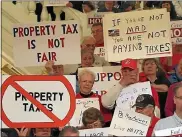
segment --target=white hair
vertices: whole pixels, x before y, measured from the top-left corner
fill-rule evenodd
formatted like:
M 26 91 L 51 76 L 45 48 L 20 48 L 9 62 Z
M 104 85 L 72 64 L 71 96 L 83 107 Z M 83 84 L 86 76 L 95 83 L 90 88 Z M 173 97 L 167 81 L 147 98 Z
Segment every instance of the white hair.
M 84 41 L 86 41 L 90 39 L 92 39 L 96 42 L 95 38 L 92 36 L 86 36 L 83 38 L 82 45 L 86 42 Z
M 81 77 L 84 75 L 88 74 L 92 76 L 93 78 L 93 80 L 95 80 L 95 76 L 96 77 L 94 72 L 91 71 L 87 69 L 85 69 L 81 70 L 78 74 L 78 80 L 81 80 Z

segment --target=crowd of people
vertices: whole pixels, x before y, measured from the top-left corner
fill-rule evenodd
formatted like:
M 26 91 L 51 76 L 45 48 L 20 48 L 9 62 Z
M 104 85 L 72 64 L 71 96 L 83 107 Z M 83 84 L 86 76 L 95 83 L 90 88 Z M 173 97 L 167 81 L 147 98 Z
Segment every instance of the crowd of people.
M 93 98 L 99 98 L 100 110 L 92 107 L 84 111 L 82 119 L 83 126 L 74 127 L 70 125 L 65 127 L 45 128 L 34 128 L 30 129 L 22 127 L 21 129 L 2 129 L 3 137 L 8 136 L 8 137 L 43 136 L 63 137 L 66 136 L 79 136 L 79 130 L 88 129 L 110 127 L 114 111 L 117 105 L 116 101 L 122 90 L 130 85 L 140 82 L 150 81 L 151 87 L 152 95 L 146 94 L 142 94 L 137 97 L 134 107 L 136 112 L 151 117 L 151 122 L 146 136 L 153 136 L 155 131 L 182 126 L 182 45 L 177 45 L 173 42 L 173 56 L 171 57 L 153 58 L 143 59 L 141 65 L 138 60 L 128 58 L 124 60 L 121 60 L 121 63 L 115 62 L 107 62 L 104 58 L 94 54 L 95 48 L 100 47 L 104 47 L 103 28 L 103 23 L 97 23 L 92 25 L 91 29 L 92 35 L 84 38 L 81 44 L 81 64 L 76 65 L 76 69 L 75 72 L 69 72 L 67 68 L 73 66 L 55 65 L 53 61 L 48 61 L 45 66 L 48 75 L 63 75 L 65 74 L 76 75 L 77 84 L 76 87 L 76 99 Z M 116 13 L 123 12 L 128 12 L 134 10 L 140 9 L 140 1 L 100 1 L 96 1 L 92 2 L 88 1 L 71 1 L 66 5 L 85 13 L 96 12 L 112 12 Z M 85 69 L 78 73 L 78 68 L 97 67 L 102 67 L 105 66 L 121 66 L 122 79 L 116 84 L 105 94 L 101 96 L 93 92 L 92 90 L 95 80 L 95 73 L 87 69 Z M 176 20 L 182 20 L 182 2 L 175 0 L 172 1 L 148 1 L 144 2 L 144 9 L 162 8 L 166 8 L 170 15 L 171 21 Z M 41 3 L 37 3 L 37 9 L 38 21 L 40 21 Z M 55 20 L 55 15 L 51 6 L 47 8 L 53 20 Z M 63 14 L 59 17 L 64 18 Z

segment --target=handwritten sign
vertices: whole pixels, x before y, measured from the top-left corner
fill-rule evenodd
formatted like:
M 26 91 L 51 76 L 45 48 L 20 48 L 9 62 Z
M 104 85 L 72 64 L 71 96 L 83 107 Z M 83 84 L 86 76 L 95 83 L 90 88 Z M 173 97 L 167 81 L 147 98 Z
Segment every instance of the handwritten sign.
M 118 107 L 122 108 L 123 109 L 129 109 L 133 110 L 132 106 L 134 105 L 138 96 L 142 94 L 148 94 L 152 95 L 150 82 L 141 82 L 143 83 L 139 83 L 133 84 L 123 89 L 122 90 L 122 91 L 119 96 L 116 102 Z
M 83 99 L 76 99 L 76 109 L 73 117 L 72 118 L 71 122 L 70 120 L 70 125 L 75 126 L 81 126 L 83 125 L 82 120 L 83 112 L 89 108 L 92 107 L 97 108 L 99 111 L 100 109 L 99 99 L 97 98 L 85 98 Z
M 14 42 L 13 46 L 15 63 L 16 66 L 21 67 L 43 65 L 49 60 L 53 60 L 56 64 L 78 64 L 81 62 L 80 43 L 79 24 L 75 21 L 71 20 L 73 21 L 50 22 L 46 22 L 31 24 L 18 24 L 14 25 L 13 30 Z
M 105 57 L 105 48 L 103 47 L 95 47 L 94 54 L 101 57 Z
M 154 10 L 149 10 L 137 11 L 127 12 L 115 14 L 107 14 L 103 17 L 104 31 L 104 38 L 105 48 L 107 52 L 108 60 L 109 62 L 113 62 L 120 61 L 127 58 L 141 59 L 142 58 L 152 58 L 157 57 L 172 56 L 170 27 L 170 19 L 169 15 L 166 10 L 167 9 L 158 9 Z
M 97 137 L 104 136 L 108 136 L 109 128 L 93 128 L 95 129 L 91 129 L 79 130 L 80 134 L 80 136 L 87 137 Z
M 98 94 L 98 95 L 102 95 L 108 92 L 109 89 L 113 87 L 116 83 L 118 83 L 121 78 L 122 74 L 121 76 L 121 67 L 119 66 L 107 66 L 105 67 L 97 67 L 83 68 L 79 68 L 78 72 L 79 74 L 81 70 L 88 69 L 93 72 L 94 72 L 96 76 L 95 83 L 94 83 L 92 91 Z
M 69 2 L 68 1 L 64 0 L 44 0 L 44 5 L 47 6 L 67 6 L 65 5 Z
M 171 38 L 173 43 L 178 44 L 182 44 L 182 20 L 178 20 L 180 21 L 171 21 Z
M 75 104 L 75 96 L 76 80 L 75 76 L 29 76 L 23 75 L 25 76 L 3 76 L 2 79 L 2 108 L 1 113 L 2 111 L 2 127 L 20 128 L 25 127 L 35 128 L 38 127 L 55 127 L 59 126 L 63 126 L 67 124 L 71 118 L 74 112 Z M 11 108 L 16 108 L 16 112 L 15 110 Z M 61 123 L 59 119 L 63 121 Z
M 171 128 L 166 129 L 162 130 L 155 131 L 155 136 L 175 136 L 182 135 L 182 125 L 181 127 Z
M 124 111 L 116 107 L 113 118 L 111 124 L 111 125 L 109 129 L 109 134 L 117 136 L 146 136 L 150 122 L 151 118 L 147 116 L 143 115 L 142 114 L 130 111 Z

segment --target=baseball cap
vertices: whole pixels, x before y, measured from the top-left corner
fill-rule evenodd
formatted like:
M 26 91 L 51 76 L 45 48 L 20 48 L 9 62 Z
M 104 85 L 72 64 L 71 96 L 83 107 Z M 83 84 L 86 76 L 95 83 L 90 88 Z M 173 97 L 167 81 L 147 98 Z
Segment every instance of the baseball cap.
M 138 96 L 136 100 L 135 105 L 132 106 L 133 109 L 133 107 L 144 108 L 148 106 L 151 105 L 155 107 L 155 103 L 154 99 L 151 95 L 147 94 L 142 94 Z
M 127 68 L 136 69 L 137 67 L 137 60 L 133 59 L 126 59 L 122 61 L 121 60 L 122 70 L 123 68 Z

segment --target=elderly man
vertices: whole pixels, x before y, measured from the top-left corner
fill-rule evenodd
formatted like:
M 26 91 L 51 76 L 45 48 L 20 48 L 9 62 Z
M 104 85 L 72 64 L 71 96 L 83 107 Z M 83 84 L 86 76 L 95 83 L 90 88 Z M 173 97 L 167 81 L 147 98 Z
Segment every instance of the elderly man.
M 79 132 L 77 128 L 71 126 L 67 126 L 63 128 L 60 132 L 59 137 L 64 137 L 73 136 L 78 137 L 79 136 Z
M 97 67 L 106 66 L 110 66 L 109 62 L 108 62 L 102 57 L 96 56 L 98 55 L 94 55 L 96 40 L 93 38 L 95 37 L 89 36 L 87 37 L 85 37 L 83 41 L 81 46 L 82 50 L 85 49 L 91 52 L 94 56 L 94 61 L 93 66 Z
M 115 107 L 116 101 L 122 91 L 122 89 L 132 84 L 133 84 L 137 83 L 138 79 L 138 74 L 137 61 L 133 59 L 126 59 L 122 61 L 122 67 L 121 72 L 123 76 L 118 84 L 114 85 L 105 95 L 102 95 L 102 100 L 101 98 L 102 103 L 105 108 L 113 110 Z M 157 91 L 156 93 L 155 89 L 151 88 L 152 89 L 152 93 L 155 101 L 156 106 L 157 106 L 155 110 L 157 117 L 160 117 L 159 103 L 158 98 Z
M 92 92 L 92 88 L 94 84 L 95 78 L 95 73 L 92 72 L 92 71 L 85 69 L 80 72 L 79 71 L 78 77 L 79 87 L 79 91 L 80 91 L 76 96 L 77 99 L 88 98 L 98 98 L 99 100 L 101 113 L 103 114 L 104 118 L 105 126 L 109 126 L 112 119 L 112 115 L 111 111 L 108 110 L 103 107 L 101 103 L 101 96 L 97 94 Z
M 133 107 L 137 108 L 134 110 L 138 113 L 140 113 L 147 116 L 151 117 L 151 123 L 150 125 L 146 136 L 149 137 L 147 136 L 152 136 L 152 133 L 156 123 L 158 122 L 159 118 L 155 117 L 154 111 L 155 109 L 155 103 L 154 99 L 151 95 L 147 94 L 144 94 L 140 95 L 137 97 L 135 105 Z
M 155 133 L 155 131 L 167 129 L 171 128 L 180 127 L 182 126 L 182 84 L 177 85 L 174 89 L 174 102 L 176 106 L 176 109 L 174 115 L 163 119 L 159 120 L 154 129 L 154 132 L 152 133 Z

